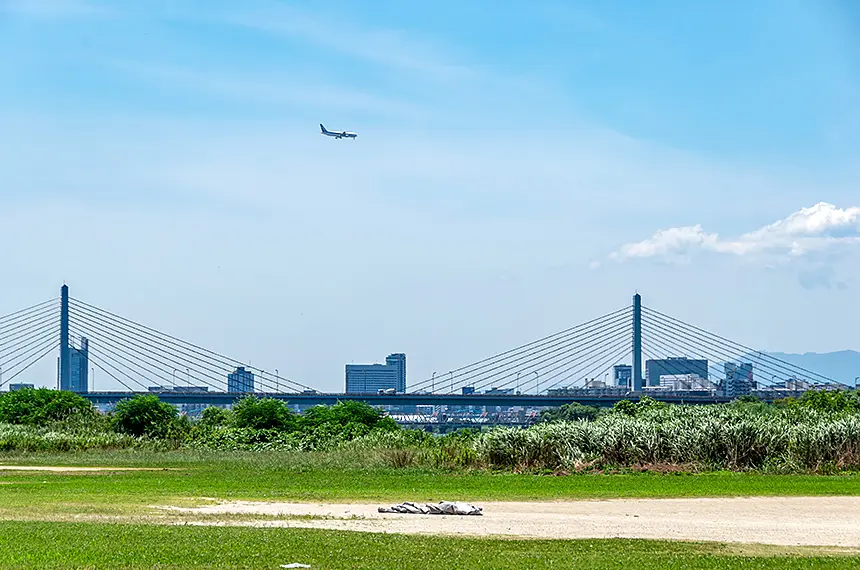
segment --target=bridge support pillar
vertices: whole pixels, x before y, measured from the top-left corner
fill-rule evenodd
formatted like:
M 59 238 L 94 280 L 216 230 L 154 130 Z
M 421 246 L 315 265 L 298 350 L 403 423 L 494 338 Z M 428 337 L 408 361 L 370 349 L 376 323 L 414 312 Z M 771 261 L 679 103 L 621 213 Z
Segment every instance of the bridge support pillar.
M 68 286 L 64 284 L 61 289 L 61 313 L 60 346 L 60 383 L 59 388 L 62 390 L 71 390 L 71 373 L 70 350 L 69 327 L 69 291 Z
M 641 391 L 643 388 L 642 365 L 641 358 L 642 350 L 641 313 L 641 297 L 637 292 L 633 298 L 633 354 L 632 377 L 634 391 Z

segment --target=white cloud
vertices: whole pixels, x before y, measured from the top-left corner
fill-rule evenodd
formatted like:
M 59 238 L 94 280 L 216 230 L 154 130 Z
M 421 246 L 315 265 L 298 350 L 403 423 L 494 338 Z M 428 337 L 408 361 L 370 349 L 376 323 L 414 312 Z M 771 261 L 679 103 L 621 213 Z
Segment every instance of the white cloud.
M 860 245 L 860 207 L 841 208 L 826 202 L 820 202 L 810 207 L 803 208 L 783 219 L 733 239 L 723 239 L 716 233 L 707 233 L 698 225 L 659 230 L 652 237 L 639 242 L 626 244 L 610 255 L 610 259 L 620 261 L 637 258 L 656 258 L 668 261 L 688 261 L 694 253 L 709 252 L 744 257 L 772 257 L 783 261 L 837 250 L 844 247 Z

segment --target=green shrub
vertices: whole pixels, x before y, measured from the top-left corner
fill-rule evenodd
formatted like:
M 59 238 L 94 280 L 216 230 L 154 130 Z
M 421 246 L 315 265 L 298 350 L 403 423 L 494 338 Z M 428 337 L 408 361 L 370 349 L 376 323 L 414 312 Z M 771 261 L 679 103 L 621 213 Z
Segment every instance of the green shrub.
M 599 408 L 595 406 L 587 406 L 577 403 L 569 403 L 556 408 L 541 411 L 540 422 L 565 421 L 574 421 L 582 419 L 592 421 L 597 418 L 600 412 Z
M 294 431 L 297 426 L 295 415 L 291 412 L 285 403 L 280 400 L 272 398 L 258 398 L 250 396 L 241 399 L 233 407 L 233 422 L 236 427 L 260 430 L 273 430 Z
M 209 406 L 203 410 L 199 424 L 202 426 L 213 427 L 228 426 L 232 421 L 232 414 L 229 410 L 215 406 Z
M 797 400 L 797 404 L 812 409 L 823 412 L 856 412 L 860 411 L 860 399 L 857 398 L 856 394 L 848 391 L 811 390 L 806 392 Z
M 310 408 L 301 415 L 299 423 L 303 429 L 315 429 L 325 424 L 331 424 L 341 426 L 345 426 L 349 424 L 360 424 L 368 427 L 391 430 L 398 428 L 395 422 L 389 418 L 385 417 L 379 410 L 363 402 L 355 401 L 343 401 L 331 406 L 325 406 L 321 405 Z
M 44 426 L 54 422 L 66 420 L 77 415 L 93 417 L 97 412 L 91 404 L 81 396 L 72 392 L 66 391 L 51 390 L 46 388 L 28 388 L 8 392 L 0 393 L 0 422 L 16 424 Z
M 153 438 L 166 437 L 170 431 L 177 413 L 176 408 L 170 404 L 162 402 L 154 395 L 137 395 L 132 398 L 120 401 L 114 409 L 113 426 L 116 431 L 138 437 L 145 435 Z

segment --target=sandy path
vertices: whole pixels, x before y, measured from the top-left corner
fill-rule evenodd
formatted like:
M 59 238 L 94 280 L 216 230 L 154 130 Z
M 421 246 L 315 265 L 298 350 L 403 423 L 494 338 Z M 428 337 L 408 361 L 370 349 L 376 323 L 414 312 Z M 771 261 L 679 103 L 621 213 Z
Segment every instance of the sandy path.
M 38 466 L 0 465 L 0 472 L 5 471 L 37 471 L 60 472 L 87 472 L 110 471 L 153 471 L 174 470 L 171 468 L 134 468 L 130 467 L 126 468 L 120 467 L 83 467 L 61 466 Z
M 213 515 L 223 514 L 308 515 L 335 517 L 334 520 L 314 519 L 292 519 L 249 521 L 206 521 L 192 523 L 316 528 L 393 533 L 486 536 L 511 536 L 527 538 L 632 538 L 689 540 L 790 545 L 860 547 L 860 497 L 756 497 L 751 498 L 661 499 L 632 499 L 597 501 L 475 503 L 483 508 L 484 516 L 448 516 L 385 514 L 378 513 L 376 508 L 387 504 L 320 504 L 233 502 L 194 508 L 161 507 L 180 512 Z

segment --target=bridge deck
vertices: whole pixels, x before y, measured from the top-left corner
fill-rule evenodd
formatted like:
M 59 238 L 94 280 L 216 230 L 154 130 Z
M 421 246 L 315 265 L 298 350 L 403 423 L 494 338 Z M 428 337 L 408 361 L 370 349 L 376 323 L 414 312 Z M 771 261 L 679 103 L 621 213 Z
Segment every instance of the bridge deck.
M 627 395 L 576 395 L 484 394 L 394 394 L 390 395 L 330 393 L 305 394 L 301 393 L 258 393 L 256 397 L 274 398 L 305 406 L 321 404 L 332 405 L 340 401 L 362 401 L 372 405 L 391 405 L 395 406 L 422 405 L 525 407 L 556 407 L 569 403 L 597 406 L 611 406 L 622 400 L 638 400 L 645 394 L 632 392 Z M 228 405 L 249 394 L 242 393 L 214 392 L 88 392 L 80 395 L 96 404 L 112 404 L 139 394 L 156 395 L 163 401 L 176 404 Z M 647 394 L 658 401 L 682 404 L 711 404 L 728 402 L 732 399 L 724 396 L 665 394 L 661 395 Z

